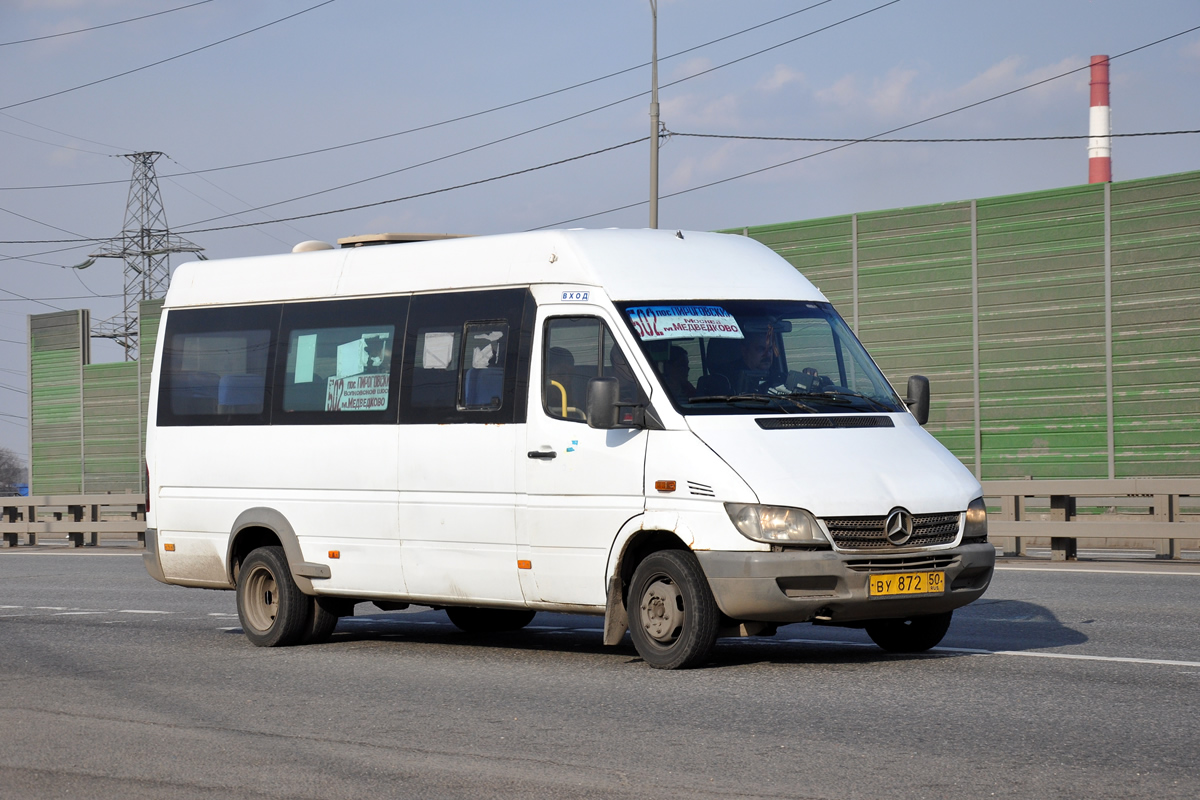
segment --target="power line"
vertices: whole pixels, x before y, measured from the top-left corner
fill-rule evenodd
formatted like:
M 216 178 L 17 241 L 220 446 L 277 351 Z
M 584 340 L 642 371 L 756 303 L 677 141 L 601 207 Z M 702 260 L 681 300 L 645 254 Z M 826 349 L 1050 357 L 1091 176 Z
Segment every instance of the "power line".
M 264 29 L 330 4 L 337 0 L 324 0 L 323 2 L 281 18 L 209 44 L 145 65 L 103 78 L 98 79 L 66 89 L 0 107 L 2 111 L 58 96 L 119 78 L 188 56 Z
M 70 300 L 90 299 L 98 297 L 103 299 L 118 298 L 124 296 L 121 294 L 108 294 L 106 295 L 94 294 L 89 295 L 67 296 L 61 296 L 40 298 L 39 300 L 53 300 L 57 301 Z M 24 298 L 0 298 L 0 303 L 7 302 L 25 302 Z
M 0 207 L 0 211 L 43 226 L 78 237 L 85 238 L 82 234 L 59 227 L 24 215 L 6 208 Z
M 648 90 L 603 105 L 507 136 L 439 157 L 352 182 L 248 209 L 254 211 L 285 204 L 368 182 L 441 161 L 543 130 L 648 95 Z M 901 0 L 890 0 L 881 5 L 777 44 L 663 85 L 660 89 L 675 85 L 776 49 L 849 22 L 899 2 Z M 233 215 L 228 214 L 183 224 L 182 228 L 216 221 Z
M 40 299 L 25 296 L 11 290 L 0 287 L 0 291 L 20 299 L 44 305 L 57 311 L 65 311 L 65 309 L 55 306 Z M 23 342 L 12 342 L 12 340 L 2 339 L 1 341 L 5 341 L 13 343 L 26 344 Z
M 649 140 L 649 135 L 624 143 L 536 166 L 487 178 L 401 197 L 319 212 L 277 219 L 275 222 L 289 222 L 302 219 L 307 219 L 390 204 L 438 194 L 518 176 L 594 156 L 644 142 Z M 229 230 L 256 226 L 268 223 L 255 222 L 201 229 L 194 229 L 180 232 L 190 234 Z
M 46 262 L 41 262 L 31 261 L 30 257 L 71 251 L 88 248 L 94 243 L 94 240 L 90 240 L 83 244 L 78 244 L 70 247 L 60 248 L 17 256 L 12 256 L 0 254 L 0 262 L 15 260 L 22 261 L 30 261 L 30 263 L 42 263 L 51 266 L 62 266 L 57 264 L 46 264 Z
M 103 29 L 167 14 L 212 2 L 212 0 L 201 0 L 190 4 L 123 20 L 60 33 L 0 43 L 0 47 L 35 42 Z
M 518 106 L 593 84 L 649 66 L 650 62 L 643 63 L 520 100 L 400 131 L 341 144 L 280 156 L 203 169 L 161 175 L 164 179 L 260 165 L 339 150 L 428 130 Z M 660 63 L 767 26 L 826 4 L 834 0 L 822 0 L 814 4 L 718 38 L 676 52 L 661 58 Z M 9 191 L 74 188 L 127 183 L 119 180 L 37 186 L 0 187 L 0 191 Z M 599 110 L 646 95 L 644 92 L 593 110 Z
M 16 133 L 8 130 L 0 129 L 1 133 L 58 148 L 108 157 L 109 154 L 77 147 L 49 142 L 45 140 L 30 136 Z M 52 188 L 50 187 L 6 187 L 15 189 L 26 188 Z M 107 181 L 103 183 L 115 183 L 119 181 Z
M 1093 138 L 1090 134 L 1015 137 L 934 138 L 917 138 L 909 139 L 789 137 L 677 132 L 667 130 L 666 138 L 675 137 L 708 138 L 712 139 L 778 141 L 829 143 L 982 143 L 1009 142 L 1029 142 L 1067 140 L 1079 140 Z M 1104 138 L 1120 138 L 1180 135 L 1200 133 L 1200 129 L 1184 130 L 1107 134 Z
M 976 107 L 1090 68 L 1090 63 L 1077 68 L 944 112 L 867 137 L 848 141 L 810 154 L 668 194 L 660 196 L 660 199 L 675 197 L 803 161 L 843 149 L 861 143 L 878 139 L 884 136 Z M 555 227 L 647 204 L 649 200 L 643 200 L 529 229 L 534 230 Z M 1109 57 L 1109 61 L 1161 44 L 1200 29 L 1198 25 Z

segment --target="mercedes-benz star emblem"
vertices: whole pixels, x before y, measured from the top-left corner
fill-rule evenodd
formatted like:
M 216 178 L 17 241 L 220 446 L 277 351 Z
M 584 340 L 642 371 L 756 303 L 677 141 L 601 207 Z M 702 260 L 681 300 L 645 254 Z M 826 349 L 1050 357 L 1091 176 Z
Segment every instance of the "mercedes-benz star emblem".
M 885 521 L 885 536 L 892 545 L 900 546 L 906 544 L 911 538 L 913 534 L 913 518 L 910 512 L 900 507 L 890 512 Z

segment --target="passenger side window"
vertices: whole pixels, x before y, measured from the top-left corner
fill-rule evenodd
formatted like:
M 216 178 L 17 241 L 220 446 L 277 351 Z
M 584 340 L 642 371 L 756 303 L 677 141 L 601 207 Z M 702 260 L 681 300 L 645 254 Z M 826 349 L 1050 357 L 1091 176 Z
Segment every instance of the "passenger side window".
M 270 419 L 270 371 L 279 316 L 279 305 L 224 309 L 195 309 L 173 310 L 168 313 L 161 373 L 158 412 L 158 425 L 267 424 Z
M 509 325 L 503 321 L 497 322 L 466 323 L 463 339 L 462 362 L 463 366 L 458 405 L 459 410 L 498 410 L 503 406 L 504 366 L 508 341 Z
M 395 421 L 399 379 L 397 337 L 407 313 L 408 297 L 393 297 L 359 300 L 336 300 L 289 305 L 284 307 L 282 340 L 284 344 L 278 384 L 282 388 L 279 409 L 273 421 L 286 424 L 382 423 Z
M 586 397 L 588 380 L 595 377 L 616 377 L 619 381 L 621 402 L 633 404 L 647 403 L 647 399 L 630 365 L 629 360 L 603 321 L 593 317 L 553 318 L 546 322 L 543 348 L 541 389 L 543 408 L 548 416 L 569 421 L 586 422 Z
M 402 406 L 401 421 L 413 423 L 512 422 L 518 420 L 517 397 L 519 382 L 523 395 L 524 383 L 518 381 L 519 343 L 513 341 L 514 333 L 520 330 L 528 292 L 524 290 L 496 290 L 414 296 L 409 322 L 404 379 L 401 392 Z

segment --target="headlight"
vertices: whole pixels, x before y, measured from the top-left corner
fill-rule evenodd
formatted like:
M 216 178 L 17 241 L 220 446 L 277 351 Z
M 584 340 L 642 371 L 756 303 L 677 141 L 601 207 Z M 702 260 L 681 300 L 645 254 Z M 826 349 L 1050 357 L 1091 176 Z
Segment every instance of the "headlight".
M 827 540 L 812 515 L 803 509 L 747 504 L 726 503 L 725 507 L 735 527 L 746 537 L 756 541 L 773 544 L 786 543 L 828 545 Z
M 966 518 L 963 536 L 963 540 L 978 540 L 987 541 L 987 521 L 986 506 L 983 498 L 979 497 L 971 501 L 966 512 Z

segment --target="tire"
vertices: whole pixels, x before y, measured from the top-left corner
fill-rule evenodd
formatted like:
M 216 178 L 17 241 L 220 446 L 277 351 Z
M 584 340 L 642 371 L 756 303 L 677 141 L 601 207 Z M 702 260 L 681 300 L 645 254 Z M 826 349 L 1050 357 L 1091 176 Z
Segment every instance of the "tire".
M 718 635 L 720 615 L 706 578 L 694 556 L 688 551 L 666 550 L 650 554 L 636 568 L 630 586 L 627 603 L 630 633 L 636 649 L 647 664 L 657 669 L 675 669 L 699 666 L 709 657 Z
M 241 565 L 236 593 L 239 618 L 243 631 L 252 644 L 261 647 L 287 646 L 301 642 L 310 629 L 313 607 L 312 599 L 302 594 L 293 580 L 282 547 L 272 546 L 254 549 Z
M 455 607 L 450 607 L 445 609 L 452 623 L 462 631 L 470 633 L 489 633 L 513 631 L 523 628 L 530 623 L 536 614 L 534 610 Z
M 877 645 L 886 651 L 896 653 L 918 653 L 926 651 L 939 644 L 947 632 L 951 622 L 953 611 L 948 611 L 941 614 L 871 621 L 865 625 L 866 632 Z
M 339 599 L 323 597 L 306 598 L 311 601 L 312 609 L 308 627 L 300 640 L 300 644 L 318 644 L 328 641 L 337 625 L 339 619 L 343 614 L 346 604 Z

